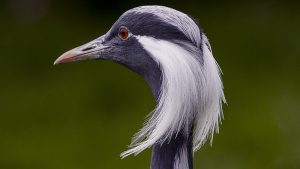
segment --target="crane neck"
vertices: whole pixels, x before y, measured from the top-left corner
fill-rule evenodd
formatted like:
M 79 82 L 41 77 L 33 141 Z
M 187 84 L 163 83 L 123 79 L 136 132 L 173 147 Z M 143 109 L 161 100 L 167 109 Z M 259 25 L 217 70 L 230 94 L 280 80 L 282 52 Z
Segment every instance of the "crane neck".
M 188 138 L 180 132 L 172 137 L 171 140 L 164 142 L 163 144 L 159 143 L 154 144 L 152 148 L 151 169 L 193 169 L 193 155 L 192 130 L 192 126 Z M 150 70 L 153 71 L 147 73 L 144 77 L 150 87 L 154 97 L 157 103 L 159 101 L 159 97 L 162 79 L 161 76 L 161 72 L 157 67 Z
M 151 169 L 192 169 L 193 167 L 193 158 L 192 141 L 192 137 L 186 138 L 181 134 L 177 134 L 179 135 L 175 136 L 168 142 L 163 143 L 162 145 L 158 143 L 153 146 L 152 150 Z

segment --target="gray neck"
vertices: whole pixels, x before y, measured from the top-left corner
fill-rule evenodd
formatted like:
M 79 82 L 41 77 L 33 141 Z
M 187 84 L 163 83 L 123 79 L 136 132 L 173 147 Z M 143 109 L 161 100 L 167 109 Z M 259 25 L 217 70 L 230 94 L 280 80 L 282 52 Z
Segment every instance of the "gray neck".
M 171 140 L 164 143 L 163 144 L 157 143 L 153 146 L 151 164 L 151 169 L 193 169 L 193 156 L 192 133 L 192 126 L 191 128 L 190 133 L 187 139 L 180 131 L 177 136 L 173 136 Z M 144 76 L 145 80 L 147 81 L 156 100 L 158 103 L 160 89 L 161 85 L 161 72 L 157 69 L 151 69 L 154 71 L 146 73 L 148 74 Z
M 192 169 L 193 167 L 193 162 L 192 141 L 192 137 L 186 138 L 181 134 L 178 134 L 177 137 L 173 137 L 170 141 L 170 142 L 163 143 L 162 145 L 158 143 L 153 146 L 152 156 L 151 163 L 151 169 Z

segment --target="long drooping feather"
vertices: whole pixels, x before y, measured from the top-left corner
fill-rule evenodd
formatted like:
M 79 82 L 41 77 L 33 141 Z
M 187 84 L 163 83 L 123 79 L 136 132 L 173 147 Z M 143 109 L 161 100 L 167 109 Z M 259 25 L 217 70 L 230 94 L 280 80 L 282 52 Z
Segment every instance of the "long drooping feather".
M 201 52 L 192 52 L 181 45 L 164 40 L 156 39 L 152 37 L 142 36 L 137 36 L 138 41 L 142 44 L 144 48 L 158 64 L 162 72 L 162 83 L 160 96 L 158 104 L 143 128 L 135 135 L 130 149 L 120 155 L 125 157 L 131 154 L 137 154 L 157 142 L 162 143 L 169 140 L 173 136 L 183 130 L 187 137 L 191 129 L 190 125 L 194 125 L 194 135 L 193 137 L 194 151 L 201 147 L 208 137 L 212 137 L 213 132 L 218 130 L 218 124 L 222 115 L 221 103 L 224 99 L 222 82 L 220 78 L 220 70 L 215 60 L 212 55 L 207 38 L 203 34 L 201 45 L 203 63 L 197 53 L 200 54 Z

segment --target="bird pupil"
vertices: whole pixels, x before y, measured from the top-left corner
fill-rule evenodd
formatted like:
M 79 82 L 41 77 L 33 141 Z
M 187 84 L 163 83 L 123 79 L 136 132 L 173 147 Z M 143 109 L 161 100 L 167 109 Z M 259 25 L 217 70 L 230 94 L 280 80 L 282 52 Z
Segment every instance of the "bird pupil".
M 121 28 L 119 32 L 119 37 L 124 40 L 127 40 L 128 36 L 128 30 L 125 28 Z

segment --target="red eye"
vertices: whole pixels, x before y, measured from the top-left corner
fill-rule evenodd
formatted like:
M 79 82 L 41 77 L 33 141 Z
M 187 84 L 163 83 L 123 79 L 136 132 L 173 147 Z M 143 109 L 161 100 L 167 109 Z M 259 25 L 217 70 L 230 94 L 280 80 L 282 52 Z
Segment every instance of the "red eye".
M 120 27 L 118 35 L 122 40 L 127 40 L 129 36 L 129 32 L 127 28 L 125 27 Z

